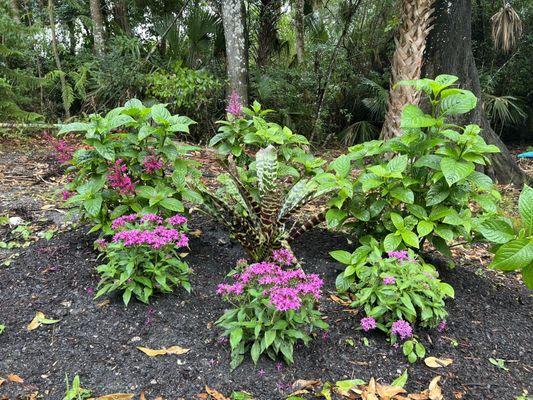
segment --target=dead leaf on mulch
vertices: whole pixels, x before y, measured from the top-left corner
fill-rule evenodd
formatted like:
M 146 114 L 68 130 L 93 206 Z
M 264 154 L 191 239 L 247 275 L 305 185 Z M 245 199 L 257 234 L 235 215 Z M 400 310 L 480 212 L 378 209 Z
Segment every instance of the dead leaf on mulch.
M 442 394 L 442 390 L 438 383 L 440 382 L 441 376 L 437 376 L 430 382 L 429 389 L 429 399 L 432 400 L 443 400 L 444 398 Z
M 199 237 L 204 233 L 199 229 L 189 232 L 189 235 L 197 238 Z
M 87 400 L 129 400 L 134 398 L 136 394 L 126 393 L 114 393 L 116 394 L 111 394 L 105 395 L 95 398 L 90 398 Z
M 190 349 L 183 348 L 179 346 L 172 346 L 167 348 L 159 349 L 152 349 L 140 346 L 136 348 L 151 357 L 153 357 L 163 355 L 168 355 L 172 354 L 175 355 L 179 355 L 187 353 Z
M 206 391 L 208 395 L 210 395 L 213 399 L 218 400 L 231 400 L 216 390 L 211 388 L 206 385 L 205 388 Z
M 337 303 L 341 305 L 346 306 L 350 305 L 351 303 L 350 301 L 344 300 L 335 295 L 330 295 L 330 299 L 336 303 Z
M 7 380 L 11 382 L 18 383 L 22 383 L 25 381 L 18 375 L 14 374 L 10 374 L 7 376 Z
M 295 381 L 292 385 L 292 389 L 295 390 L 299 391 L 305 389 L 311 388 L 320 384 L 321 384 L 321 380 L 304 380 L 300 379 Z
M 445 367 L 453 363 L 453 360 L 449 358 L 438 358 L 430 356 L 424 359 L 424 363 L 429 367 L 432 368 L 436 368 Z
M 108 299 L 106 299 L 100 302 L 95 306 L 98 308 L 102 308 L 110 304 L 110 300 Z
M 35 330 L 39 327 L 44 324 L 46 325 L 58 323 L 61 320 L 57 320 L 47 319 L 45 315 L 41 311 L 37 311 L 35 316 L 32 321 L 28 324 L 27 329 L 29 331 Z
M 2 386 L 2 385 L 6 380 L 5 379 L 0 377 L 0 386 Z

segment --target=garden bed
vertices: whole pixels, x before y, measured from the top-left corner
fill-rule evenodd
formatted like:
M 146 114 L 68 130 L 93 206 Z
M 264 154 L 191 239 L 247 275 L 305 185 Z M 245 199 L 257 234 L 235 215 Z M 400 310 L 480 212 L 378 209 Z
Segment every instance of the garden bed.
M 66 373 L 71 379 L 78 373 L 83 385 L 98 395 L 117 392 L 138 393 L 144 390 L 148 398 L 193 399 L 206 385 L 228 395 L 232 390 L 246 390 L 257 399 L 283 399 L 292 391 L 291 386 L 298 379 L 329 381 L 358 378 L 368 381 L 372 376 L 388 384 L 407 367 L 409 374 L 407 388 L 411 391 L 423 391 L 435 375 L 441 375 L 445 399 L 513 399 L 525 390 L 532 391 L 533 359 L 531 336 L 533 329 L 533 300 L 531 294 L 512 276 L 503 277 L 480 267 L 479 262 L 463 263 L 453 270 L 441 269 L 442 279 L 455 287 L 456 300 L 448 302 L 448 328 L 443 332 L 417 331 L 431 356 L 452 358 L 453 363 L 445 368 L 431 369 L 422 362 L 409 365 L 399 349 L 392 348 L 379 333 L 365 334 L 355 329 L 361 317 L 329 299 L 338 266 L 328 255 L 329 251 L 346 247 L 346 238 L 317 230 L 306 234 L 294 247 L 295 253 L 304 263 L 304 270 L 321 274 L 327 285 L 320 307 L 330 323 L 329 333 L 315 338 L 308 348 L 298 346 L 295 350 L 295 364 L 278 369 L 275 362 L 262 358 L 256 366 L 248 359 L 232 373 L 229 367 L 229 345 L 220 342 L 220 330 L 212 324 L 224 311 L 225 304 L 215 292 L 216 286 L 243 253 L 216 224 L 195 216 L 190 225 L 192 230 L 201 229 L 203 233 L 191 241 L 191 251 L 187 259 L 194 272 L 192 278 L 193 294 L 178 289 L 174 295 L 155 296 L 152 304 L 148 306 L 135 301 L 125 310 L 120 297 L 93 300 L 92 293 L 98 281 L 95 271 L 97 253 L 91 249 L 94 237 L 86 235 L 83 229 L 62 233 L 48 242 L 43 240 L 31 246 L 8 267 L 0 268 L 0 322 L 7 326 L 0 338 L 0 378 L 14 373 L 24 379 L 24 383 L 4 382 L 0 387 L 0 398 L 23 398 L 36 390 L 45 399 L 63 399 Z M 158 349 L 176 345 L 190 349 L 189 353 L 151 358 L 135 347 L 142 346 Z M 27 326 L 38 310 L 59 322 L 28 331 Z M 506 359 L 507 372 L 491 364 L 489 358 Z M 368 346 L 363 344 L 363 337 L 368 337 Z

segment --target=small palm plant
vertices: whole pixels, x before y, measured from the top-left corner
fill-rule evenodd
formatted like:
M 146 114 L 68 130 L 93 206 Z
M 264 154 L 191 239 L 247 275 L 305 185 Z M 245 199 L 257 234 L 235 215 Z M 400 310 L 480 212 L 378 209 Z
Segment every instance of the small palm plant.
M 327 194 L 331 189 L 320 189 L 314 178 L 300 178 L 294 183 L 293 179 L 284 175 L 282 166 L 278 159 L 278 152 L 274 146 L 270 145 L 261 149 L 255 154 L 255 161 L 251 163 L 248 169 L 238 169 L 231 156 L 222 162 L 228 173 L 219 179 L 224 184 L 216 194 L 205 188 L 201 189 L 204 199 L 203 210 L 225 226 L 230 232 L 231 236 L 241 244 L 253 261 L 262 261 L 269 257 L 274 249 L 290 248 L 290 243 L 302 234 L 325 220 L 325 212 L 316 212 L 311 216 L 296 216 L 297 211 L 310 201 Z

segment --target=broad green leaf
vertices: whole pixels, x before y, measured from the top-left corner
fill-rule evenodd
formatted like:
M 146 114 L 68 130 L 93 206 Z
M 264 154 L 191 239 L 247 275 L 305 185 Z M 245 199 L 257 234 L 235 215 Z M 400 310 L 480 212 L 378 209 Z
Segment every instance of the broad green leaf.
M 472 162 L 458 161 L 448 157 L 446 157 L 441 160 L 441 168 L 448 185 L 452 186 L 454 184 L 469 176 L 475 170 L 475 166 Z
M 530 233 L 533 232 L 533 189 L 526 184 L 523 189 L 519 198 L 519 211 L 523 221 L 524 226 Z
M 402 238 L 398 235 L 396 235 L 392 233 L 389 233 L 385 238 L 383 242 L 384 250 L 387 252 L 394 251 L 400 244 L 402 240 Z
M 254 364 L 257 364 L 257 362 L 261 353 L 261 346 L 259 341 L 254 341 L 254 342 L 251 349 L 251 357 Z
M 139 130 L 138 135 L 138 139 L 139 141 L 143 140 L 152 135 L 157 131 L 157 128 L 153 126 L 149 125 L 143 125 Z
M 443 115 L 455 115 L 464 114 L 472 110 L 476 107 L 477 103 L 477 98 L 472 92 L 465 90 L 453 89 L 449 89 L 445 90 L 441 94 L 443 98 L 440 103 L 440 108 Z M 454 94 L 447 95 L 447 91 Z
M 505 221 L 501 219 L 488 219 L 479 226 L 478 231 L 488 240 L 493 243 L 503 244 L 515 239 L 515 233 L 513 227 Z
M 416 128 L 430 127 L 436 125 L 437 120 L 430 115 L 424 113 L 420 108 L 415 105 L 410 104 L 406 106 L 403 110 L 401 117 L 401 128 L 407 129 Z
M 101 208 L 102 202 L 102 197 L 95 197 L 95 198 L 87 200 L 83 202 L 83 205 L 85 209 L 90 216 L 94 217 L 98 216 L 99 213 Z
M 390 216 L 392 222 L 396 228 L 396 229 L 400 230 L 400 229 L 404 228 L 404 221 L 402 217 L 399 214 L 395 213 L 391 213 Z
M 269 330 L 265 332 L 265 343 L 266 347 L 269 347 L 274 341 L 276 337 L 276 330 Z
M 331 209 L 327 211 L 326 216 L 327 226 L 330 228 L 335 228 L 339 226 L 345 218 L 346 218 L 347 214 L 346 212 L 337 208 L 331 208 Z
M 392 189 L 390 193 L 392 197 L 393 197 L 405 203 L 412 204 L 414 201 L 414 193 L 409 189 L 401 187 L 397 187 L 393 189 Z
M 404 172 L 407 166 L 408 160 L 408 156 L 406 155 L 400 155 L 402 156 L 397 156 L 390 160 L 387 165 L 387 169 L 392 172 Z
M 407 382 L 408 378 L 408 373 L 407 368 L 404 372 L 391 383 L 391 386 L 401 387 L 403 388 Z
M 518 239 L 502 245 L 498 250 L 491 264 L 493 268 L 506 271 L 521 269 L 526 267 L 533 262 L 533 239 Z
M 404 242 L 405 243 L 410 246 L 417 248 L 419 248 L 419 241 L 418 237 L 414 232 L 405 230 L 401 230 L 401 236 Z
M 185 209 L 183 203 L 177 199 L 171 198 L 164 198 L 159 204 L 165 208 L 172 211 L 179 212 L 184 212 Z
M 243 336 L 243 329 L 241 328 L 236 328 L 238 329 L 233 329 L 230 334 L 230 345 L 232 349 L 235 349 L 239 344 L 240 343 Z
M 331 171 L 331 170 L 335 171 L 338 176 L 341 177 L 346 177 L 350 171 L 351 166 L 350 159 L 349 157 L 345 155 L 341 155 L 336 159 L 331 162 L 328 169 Z
M 521 272 L 522 274 L 522 278 L 524 282 L 529 289 L 533 290 L 533 263 L 530 263 L 529 265 L 523 268 Z
M 432 185 L 429 189 L 426 194 L 426 205 L 431 206 L 439 204 L 449 197 L 451 191 L 443 184 L 437 183 L 439 184 Z
M 346 251 L 342 250 L 334 250 L 336 251 L 332 251 L 328 254 L 332 257 L 343 264 L 347 265 L 351 264 L 352 254 Z
M 419 222 L 417 226 L 417 230 L 418 234 L 422 237 L 426 236 L 432 232 L 434 227 L 434 223 L 430 221 L 423 220 Z
M 100 142 L 94 142 L 94 147 L 99 154 L 104 158 L 109 161 L 114 161 L 115 157 L 115 150 L 113 146 L 113 143 L 108 143 L 104 144 Z

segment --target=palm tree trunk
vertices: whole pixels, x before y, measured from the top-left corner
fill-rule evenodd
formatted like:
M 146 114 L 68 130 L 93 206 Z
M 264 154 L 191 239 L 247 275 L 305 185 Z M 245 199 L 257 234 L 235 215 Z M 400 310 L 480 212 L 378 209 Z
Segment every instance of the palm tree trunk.
M 121 29 L 126 35 L 131 36 L 131 30 L 128 17 L 128 8 L 125 0 L 116 0 L 113 9 L 114 18 Z
M 426 45 L 426 40 L 431 28 L 433 5 L 434 0 L 402 0 L 401 22 L 398 38 L 395 39 L 396 49 L 392 59 L 391 86 L 387 111 L 381 134 L 381 138 L 386 140 L 401 135 L 400 120 L 402 110 L 408 104 L 418 104 L 421 95 L 414 88 L 405 86 L 396 88 L 394 86 L 398 81 L 416 79 L 420 78 L 423 56 Z
M 223 23 L 226 47 L 226 58 L 228 81 L 229 79 L 230 90 L 235 90 L 239 95 L 244 106 L 248 104 L 248 60 L 247 53 L 243 9 L 243 5 L 241 0 L 222 0 L 222 19 Z
M 304 4 L 304 0 L 295 0 L 294 20 L 295 32 L 295 41 L 297 62 L 300 64 L 303 62 L 304 58 Z
M 481 99 L 481 90 L 478 73 L 472 51 L 472 40 L 471 35 L 472 13 L 471 0 L 456 0 L 452 3 L 447 0 L 436 0 L 436 15 L 434 29 L 428 39 L 428 49 L 424 66 L 424 74 L 432 77 L 444 73 L 458 76 L 461 86 L 473 92 L 477 97 Z M 475 123 L 482 127 L 481 135 L 487 143 L 494 144 L 500 148 L 501 153 L 492 155 L 491 159 L 492 165 L 486 167 L 487 173 L 502 184 L 512 183 L 521 186 L 527 178 L 516 163 L 505 145 L 491 127 L 484 111 L 482 101 L 480 100 L 474 110 L 463 118 L 462 123 Z
M 97 56 L 102 56 L 104 52 L 105 45 L 104 40 L 104 36 L 103 19 L 100 0 L 90 0 L 90 10 L 93 27 L 94 49 Z
M 275 45 L 278 40 L 277 33 L 277 24 L 281 14 L 281 0 L 261 0 L 259 15 L 259 26 L 257 34 L 257 39 L 256 64 L 259 66 L 267 66 L 275 50 Z
M 67 91 L 66 86 L 67 86 L 66 81 L 65 74 L 63 73 L 57 45 L 57 39 L 55 27 L 54 8 L 53 0 L 48 0 L 48 13 L 51 32 L 51 37 L 52 51 L 54 56 L 56 67 L 60 72 L 59 76 L 60 80 L 62 95 L 62 99 L 65 116 L 67 119 L 70 118 L 70 114 L 68 102 L 66 95 Z

